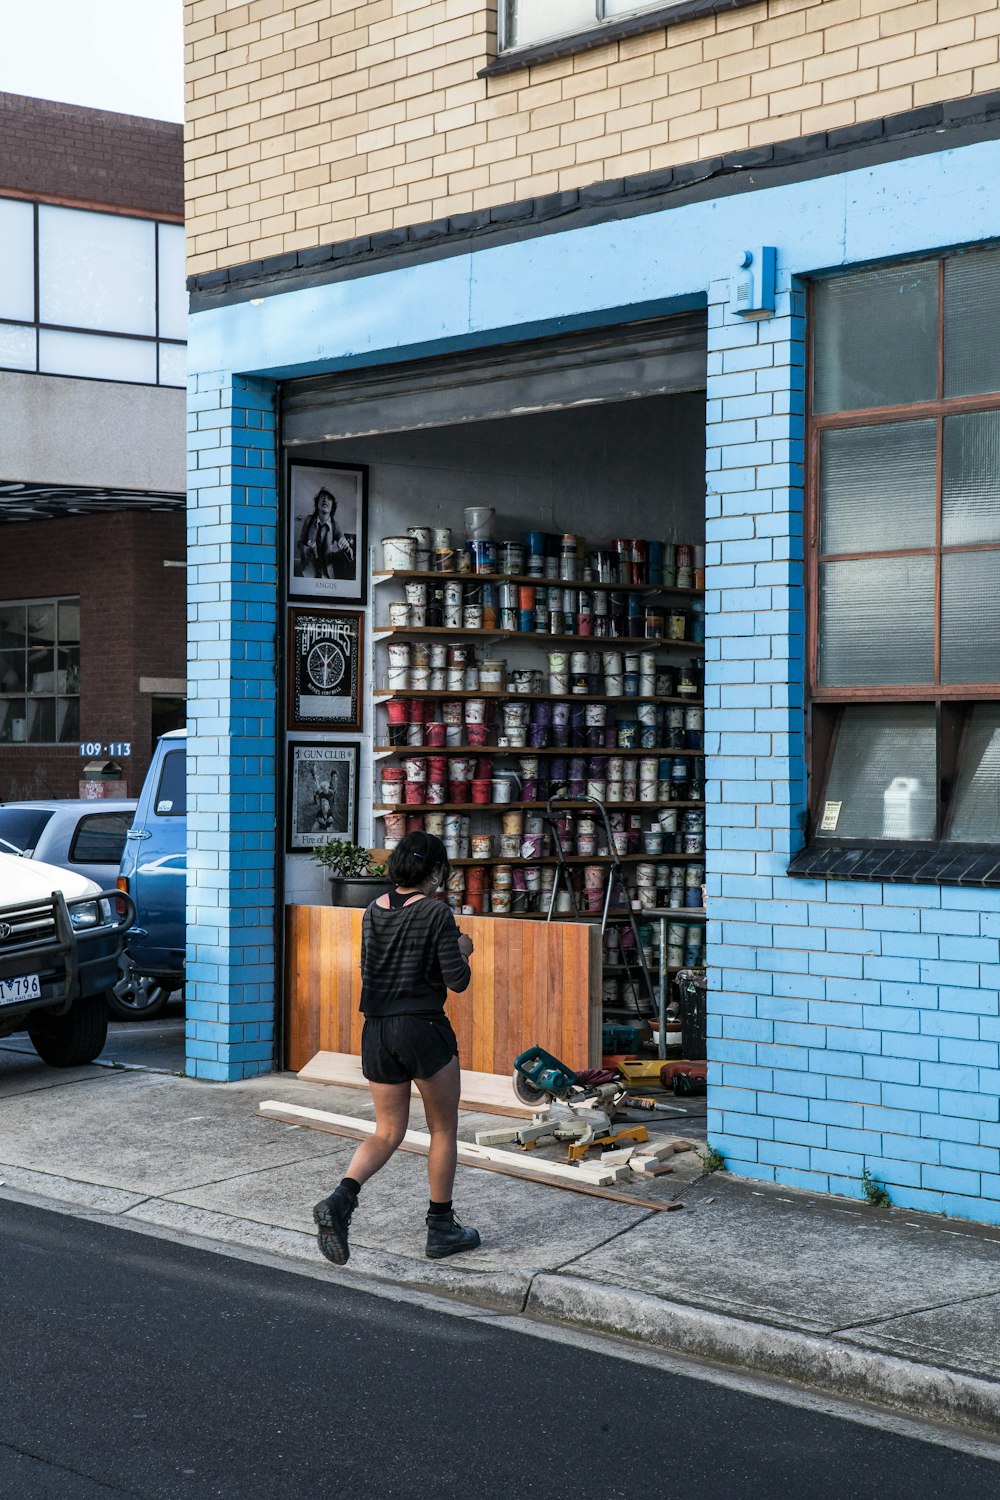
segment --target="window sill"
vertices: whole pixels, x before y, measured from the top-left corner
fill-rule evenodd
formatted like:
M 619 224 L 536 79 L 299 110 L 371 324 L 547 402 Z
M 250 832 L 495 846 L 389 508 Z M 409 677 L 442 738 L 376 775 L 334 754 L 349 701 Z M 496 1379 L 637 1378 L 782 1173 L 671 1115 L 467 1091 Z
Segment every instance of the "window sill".
M 478 72 L 477 77 L 484 78 L 498 76 L 596 48 L 608 43 L 662 29 L 672 24 L 745 7 L 759 0 L 680 0 L 676 3 L 610 20 L 574 33 L 503 52 Z
M 794 857 L 786 871 L 791 877 L 914 884 L 956 885 L 969 887 L 1000 888 L 1000 849 L 939 843 L 862 846 L 815 841 Z

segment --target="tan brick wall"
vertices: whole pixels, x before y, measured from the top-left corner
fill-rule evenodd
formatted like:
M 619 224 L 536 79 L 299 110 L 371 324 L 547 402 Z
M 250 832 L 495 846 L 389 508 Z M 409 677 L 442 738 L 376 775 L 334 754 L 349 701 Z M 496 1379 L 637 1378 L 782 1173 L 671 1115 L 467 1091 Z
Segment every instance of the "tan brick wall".
M 240 262 L 854 123 L 933 102 L 1000 88 L 1000 0 L 773 0 L 659 31 L 488 80 L 475 76 L 491 54 L 496 0 L 186 0 L 187 130 L 187 218 L 190 272 Z

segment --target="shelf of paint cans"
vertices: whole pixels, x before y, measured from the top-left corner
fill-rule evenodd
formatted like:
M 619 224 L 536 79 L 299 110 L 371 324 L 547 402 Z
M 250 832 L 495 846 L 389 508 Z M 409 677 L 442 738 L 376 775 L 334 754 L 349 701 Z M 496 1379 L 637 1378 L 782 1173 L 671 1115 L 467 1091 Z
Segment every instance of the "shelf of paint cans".
M 378 570 L 371 575 L 374 584 L 395 581 L 402 583 L 409 581 L 430 583 L 447 582 L 506 584 L 515 586 L 628 592 L 652 595 L 668 594 L 693 599 L 702 598 L 705 591 L 700 588 L 654 583 L 628 583 L 587 578 L 560 578 L 521 574 L 460 571 L 395 570 Z
M 573 637 L 574 651 L 549 635 L 518 638 L 548 645 L 544 666 L 517 665 L 496 654 L 495 636 L 484 647 L 468 638 L 473 632 L 442 632 L 426 640 L 417 632 L 387 632 L 376 644 L 384 642 L 387 656 L 383 701 L 391 724 L 408 718 L 400 703 L 412 706 L 411 721 L 423 719 L 426 697 L 440 696 L 443 705 L 454 692 L 469 706 L 465 716 L 470 722 L 487 723 L 498 701 L 503 704 L 503 716 L 517 726 L 529 716 L 538 722 L 560 724 L 580 715 L 594 725 L 604 725 L 608 704 L 627 714 L 632 708 L 643 725 L 655 722 L 648 714 L 664 699 L 680 699 L 678 707 L 695 708 L 702 703 L 703 658 L 699 654 L 676 666 L 659 658 L 655 645 L 648 641 L 624 650 L 621 640 Z M 471 712 L 477 692 L 482 696 L 482 710 Z
M 376 631 L 469 631 L 499 639 L 546 640 L 557 642 L 612 640 L 626 644 L 645 643 L 684 648 L 692 641 L 696 647 L 704 643 L 704 612 L 703 589 L 682 583 L 684 592 L 643 579 L 632 586 L 609 578 L 596 580 L 598 587 L 591 587 L 591 580 L 577 576 L 580 568 L 555 576 L 503 573 L 484 567 L 452 577 L 416 570 L 418 576 L 405 579 L 403 570 L 391 575 L 406 595 L 387 604 L 387 619 L 380 620 Z
M 638 961 L 633 965 L 602 963 L 602 970 L 605 975 L 619 977 L 638 977 L 639 968 Z M 704 968 L 704 964 L 689 966 L 683 964 L 669 963 L 665 967 L 667 974 L 676 974 L 686 967 L 693 967 Z M 647 967 L 652 975 L 658 974 L 660 970 L 660 963 L 655 960 L 651 962 L 647 959 Z M 673 914 L 679 918 L 683 916 L 683 923 L 687 922 L 690 913 L 681 909 Z M 637 917 L 648 917 L 648 912 L 636 913 Z M 605 1007 L 605 1010 L 621 1009 L 614 1007 Z

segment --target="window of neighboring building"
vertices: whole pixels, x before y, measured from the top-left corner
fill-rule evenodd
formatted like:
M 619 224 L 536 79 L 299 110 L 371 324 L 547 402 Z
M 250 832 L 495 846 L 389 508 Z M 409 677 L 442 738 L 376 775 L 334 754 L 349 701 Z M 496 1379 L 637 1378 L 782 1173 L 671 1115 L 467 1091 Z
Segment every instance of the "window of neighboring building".
M 809 688 L 811 700 L 811 834 L 819 842 L 1000 844 L 1000 343 L 1000 250 L 982 250 L 857 273 L 816 284 L 812 294 L 812 389 L 809 548 Z
M 0 198 L 0 368 L 145 384 L 184 386 L 186 359 L 186 304 L 183 226 L 115 214 Z
M 65 744 L 79 741 L 80 647 L 80 600 L 63 598 L 0 603 L 0 743 Z
M 582 0 L 501 0 L 499 14 L 501 50 L 526 46 L 582 31 L 599 25 L 605 21 L 648 10 L 663 8 L 665 0 Z

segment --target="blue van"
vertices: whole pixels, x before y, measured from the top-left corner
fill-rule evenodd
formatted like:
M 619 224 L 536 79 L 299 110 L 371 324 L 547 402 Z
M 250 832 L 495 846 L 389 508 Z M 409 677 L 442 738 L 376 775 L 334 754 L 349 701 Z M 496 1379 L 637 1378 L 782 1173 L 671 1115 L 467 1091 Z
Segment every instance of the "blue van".
M 113 1013 L 124 1019 L 150 1018 L 164 1009 L 172 992 L 184 986 L 186 930 L 186 731 L 177 729 L 160 737 L 125 842 L 117 885 L 131 897 L 136 907 L 135 923 L 129 932 L 123 964 L 123 977 L 109 1002 Z

